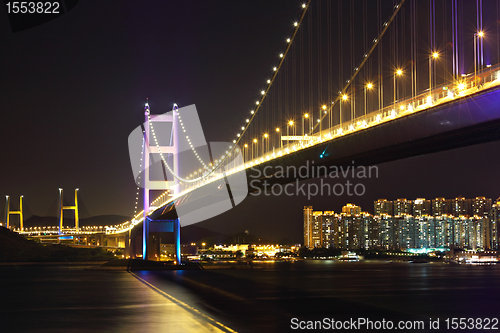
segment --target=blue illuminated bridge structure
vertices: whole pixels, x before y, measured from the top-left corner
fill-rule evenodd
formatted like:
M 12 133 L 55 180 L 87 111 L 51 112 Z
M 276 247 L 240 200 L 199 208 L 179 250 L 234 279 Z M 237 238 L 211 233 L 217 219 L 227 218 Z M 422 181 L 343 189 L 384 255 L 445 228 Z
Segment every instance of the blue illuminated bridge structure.
M 194 203 L 205 198 L 196 194 L 205 188 L 216 189 L 206 194 L 215 197 L 228 193 L 225 186 L 212 186 L 224 182 L 225 177 L 238 173 L 258 175 L 257 181 L 246 185 L 244 191 L 255 191 L 264 185 L 285 184 L 308 178 L 321 176 L 331 166 L 373 165 L 396 160 L 500 139 L 500 59 L 498 30 L 486 28 L 496 26 L 494 18 L 487 15 L 487 9 L 474 3 L 458 5 L 452 1 L 448 5 L 406 0 L 393 6 L 383 2 L 367 2 L 360 10 L 348 6 L 322 9 L 319 2 L 307 1 L 298 10 L 299 14 L 284 37 L 267 77 L 262 78 L 262 87 L 254 87 L 259 96 L 242 114 L 241 122 L 226 130 L 230 135 L 228 148 L 220 155 L 204 159 L 191 144 L 189 126 L 182 122 L 182 108 L 173 110 L 173 136 L 187 142 L 196 164 L 176 166 L 162 156 L 161 160 L 167 168 L 183 169 L 184 175 L 174 180 L 176 191 L 166 190 L 154 200 L 149 200 L 149 188 L 144 188 L 144 211 L 137 211 L 132 220 L 107 228 L 42 228 L 16 231 L 23 234 L 58 241 L 79 238 L 86 244 L 123 248 L 127 257 L 156 260 L 160 257 L 159 232 L 174 232 L 177 258 L 180 264 L 180 225 L 175 206 L 185 202 Z M 142 165 L 145 151 L 168 154 L 159 144 L 154 130 L 160 117 L 154 116 L 146 104 L 143 153 L 136 163 Z M 312 172 L 279 176 L 275 173 L 285 167 L 299 167 L 306 165 Z M 349 14 L 358 16 L 359 25 L 349 19 Z M 440 29 L 445 15 L 448 29 Z M 242 158 L 240 163 L 235 162 L 236 155 Z M 366 13 L 378 13 L 372 18 Z

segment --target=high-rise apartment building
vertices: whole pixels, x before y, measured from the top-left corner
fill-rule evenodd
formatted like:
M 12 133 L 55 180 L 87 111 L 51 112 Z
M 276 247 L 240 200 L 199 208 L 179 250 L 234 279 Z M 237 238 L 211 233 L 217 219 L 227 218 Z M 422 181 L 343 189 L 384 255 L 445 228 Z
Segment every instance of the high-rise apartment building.
M 481 197 L 477 197 L 473 199 L 471 199 L 471 215 L 483 217 L 487 217 L 491 209 L 492 205 L 492 199 L 490 198 Z
M 324 211 L 322 215 L 322 221 L 323 225 L 322 226 L 323 230 L 322 245 L 320 246 L 328 248 L 332 247 L 334 235 L 335 215 L 334 211 Z
M 494 204 L 493 204 L 489 214 L 489 233 L 490 237 L 487 241 L 487 246 L 489 246 L 489 249 L 496 250 L 500 250 L 500 237 L 499 233 L 500 219 L 500 198 L 498 198 Z
M 401 199 L 401 198 L 394 201 L 393 202 L 393 215 L 396 216 L 400 216 L 405 214 L 407 215 L 411 215 L 412 213 L 412 203 L 411 201 L 406 199 L 407 198 Z
M 471 201 L 470 199 L 466 199 L 463 197 L 458 197 L 454 199 L 452 199 L 452 215 L 456 217 L 463 216 L 470 216 L 471 214 Z
M 314 247 L 314 244 L 312 238 L 313 230 L 313 207 L 311 206 L 305 206 L 304 209 L 303 227 L 304 233 L 304 246 L 310 248 L 310 247 Z
M 434 216 L 445 215 L 449 215 L 452 213 L 451 210 L 451 201 L 452 200 L 443 198 L 439 197 L 441 198 L 435 198 L 432 202 L 432 215 Z
M 361 207 L 355 205 L 350 203 L 348 203 L 343 207 L 342 208 L 342 213 L 347 214 L 353 215 L 357 215 L 361 214 Z
M 413 201 L 413 216 L 418 216 L 431 215 L 431 201 L 424 198 L 419 198 Z
M 304 206 L 304 246 L 309 248 L 320 247 L 330 247 L 332 242 L 333 234 L 333 222 L 335 215 L 333 211 L 313 211 L 313 206 Z
M 380 199 L 374 202 L 374 215 L 379 216 L 383 214 L 393 215 L 393 202 L 386 199 Z

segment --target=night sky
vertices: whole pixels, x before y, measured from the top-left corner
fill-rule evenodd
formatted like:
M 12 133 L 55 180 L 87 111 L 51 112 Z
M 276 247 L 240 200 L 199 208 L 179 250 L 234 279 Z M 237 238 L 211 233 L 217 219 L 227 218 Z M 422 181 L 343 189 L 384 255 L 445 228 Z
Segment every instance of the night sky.
M 207 141 L 230 141 L 234 136 L 234 127 L 238 126 L 260 91 L 262 81 L 268 76 L 282 45 L 282 41 L 292 30 L 292 24 L 299 17 L 302 1 L 233 1 L 82 1 L 68 13 L 50 22 L 22 32 L 12 33 L 4 8 L 0 9 L 0 95 L 2 118 L 0 125 L 1 154 L 0 167 L 0 195 L 10 195 L 15 202 L 22 193 L 32 214 L 45 215 L 56 200 L 59 186 L 69 195 L 77 186 L 90 215 L 114 214 L 128 216 L 133 215 L 136 189 L 129 161 L 127 141 L 129 133 L 144 120 L 143 108 L 147 97 L 153 114 L 168 112 L 174 102 L 181 106 L 196 104 Z M 467 197 L 484 196 L 495 199 L 500 196 L 500 169 L 499 142 L 494 142 L 379 165 L 379 178 L 363 182 L 367 191 L 363 197 L 316 197 L 309 200 L 303 197 L 249 197 L 235 209 L 198 225 L 227 234 L 248 230 L 264 238 L 302 240 L 302 206 L 313 205 L 314 209 L 339 211 L 346 202 L 359 204 L 366 211 L 373 212 L 373 201 L 377 199 L 453 197 L 460 195 Z

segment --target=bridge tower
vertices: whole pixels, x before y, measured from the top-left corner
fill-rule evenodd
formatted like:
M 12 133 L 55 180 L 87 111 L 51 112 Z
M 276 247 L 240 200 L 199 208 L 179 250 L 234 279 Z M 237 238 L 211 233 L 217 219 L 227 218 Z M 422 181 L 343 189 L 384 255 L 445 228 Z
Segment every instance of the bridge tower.
M 152 116 L 150 110 L 149 104 L 146 102 L 144 111 L 145 116 L 144 147 L 143 157 L 144 173 L 144 209 L 143 232 L 143 260 L 153 259 L 153 252 L 150 247 L 157 247 L 159 250 L 160 241 L 159 236 L 151 237 L 151 232 L 173 231 L 177 264 L 181 264 L 180 241 L 180 223 L 179 218 L 173 221 L 154 221 L 149 216 L 150 211 L 156 207 L 150 207 L 150 190 L 169 190 L 170 197 L 179 192 L 179 183 L 178 179 L 168 180 L 150 180 L 150 167 L 152 163 L 150 154 L 169 154 L 173 160 L 173 174 L 179 175 L 179 166 L 178 155 L 179 151 L 178 128 L 178 117 L 175 109 L 166 114 Z M 171 123 L 170 145 L 161 145 L 157 140 L 153 124 L 155 123 Z M 153 140 L 151 140 L 151 134 L 153 134 Z M 153 229 L 151 227 L 153 221 Z
M 24 229 L 23 222 L 23 197 L 21 194 L 20 198 L 20 202 L 19 211 L 11 211 L 10 208 L 10 198 L 7 194 L 6 196 L 5 215 L 5 222 L 6 228 L 10 228 L 10 215 L 19 215 L 20 217 L 20 230 L 23 231 Z
M 64 210 L 74 210 L 75 218 L 75 228 L 78 233 L 79 230 L 79 221 L 78 200 L 78 194 L 79 188 L 75 189 L 74 196 L 74 205 L 72 206 L 64 206 L 63 201 L 63 189 L 59 187 L 59 199 L 58 206 L 59 228 L 59 234 L 61 234 L 62 233 L 63 225 Z

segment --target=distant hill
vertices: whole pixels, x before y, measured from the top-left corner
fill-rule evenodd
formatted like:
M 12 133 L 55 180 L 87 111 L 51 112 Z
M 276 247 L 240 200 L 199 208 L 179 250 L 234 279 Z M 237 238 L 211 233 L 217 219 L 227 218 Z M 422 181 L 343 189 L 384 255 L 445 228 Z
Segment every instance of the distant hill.
M 22 236 L 3 227 L 0 227 L 0 262 L 73 262 L 96 261 L 105 261 L 114 259 L 114 254 L 101 248 L 95 248 L 91 249 L 85 248 L 72 248 L 68 246 L 57 244 L 53 244 L 43 245 L 31 240 L 28 240 Z
M 124 216 L 116 215 L 99 215 L 101 216 L 96 216 L 79 220 L 79 226 L 108 226 L 120 224 L 131 219 L 132 218 Z M 24 227 L 27 228 L 32 227 L 55 226 L 59 226 L 59 220 L 57 217 L 47 216 L 38 216 L 34 215 L 24 221 Z M 64 226 L 74 226 L 74 219 L 64 217 Z

